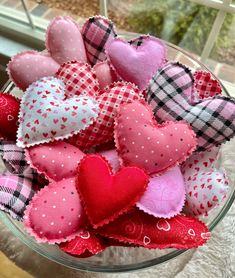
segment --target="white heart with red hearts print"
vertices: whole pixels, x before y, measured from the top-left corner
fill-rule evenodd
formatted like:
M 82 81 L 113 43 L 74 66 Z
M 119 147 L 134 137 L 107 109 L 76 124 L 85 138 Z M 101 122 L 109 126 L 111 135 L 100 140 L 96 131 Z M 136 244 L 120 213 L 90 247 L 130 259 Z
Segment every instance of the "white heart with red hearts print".
M 19 118 L 20 122 L 17 138 L 17 145 L 20 147 L 27 147 L 42 143 L 44 143 L 67 138 L 75 134 L 89 126 L 97 116 L 99 111 L 99 107 L 96 101 L 92 98 L 88 96 L 77 96 L 67 99 L 65 97 L 65 91 L 63 82 L 61 80 L 51 77 L 45 77 L 31 84 L 26 91 L 22 99 Z

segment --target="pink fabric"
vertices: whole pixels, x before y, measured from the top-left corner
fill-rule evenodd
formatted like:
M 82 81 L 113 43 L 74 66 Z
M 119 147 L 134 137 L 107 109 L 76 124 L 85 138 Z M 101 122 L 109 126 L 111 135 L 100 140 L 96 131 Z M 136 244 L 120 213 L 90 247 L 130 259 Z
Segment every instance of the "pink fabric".
M 98 115 L 98 103 L 92 98 L 84 96 L 77 96 L 64 100 L 65 96 L 64 85 L 62 81 L 51 77 L 46 77 L 34 83 L 28 88 L 22 99 L 19 118 L 20 122 L 17 139 L 17 146 L 21 147 L 32 146 L 36 144 L 49 142 L 70 137 L 89 126 Z
M 169 122 L 159 126 L 154 119 L 152 112 L 146 104 L 136 101 L 122 106 L 116 119 L 115 132 L 115 139 L 120 157 L 125 165 L 134 165 L 145 169 L 150 174 L 161 174 L 167 170 L 184 161 L 192 153 L 196 146 L 196 141 L 195 134 L 187 124 L 182 122 Z
M 77 23 L 68 17 L 62 17 L 58 16 L 52 21 L 47 30 L 46 37 L 46 44 L 47 50 L 42 52 L 28 51 L 20 53 L 14 56 L 8 65 L 8 73 L 15 84 L 22 90 L 26 90 L 28 86 L 42 77 L 53 76 L 59 68 L 60 64 L 67 62 L 71 60 L 76 60 L 86 62 L 87 60 L 83 40 Z
M 37 239 L 38 243 L 47 242 L 51 244 L 63 242 L 72 239 L 79 234 L 79 230 L 83 222 L 83 212 L 79 197 L 75 185 L 75 178 L 71 178 L 57 182 L 53 182 L 49 185 L 37 193 L 26 210 L 24 220 L 25 225 L 28 232 Z
M 50 180 L 59 181 L 65 178 L 70 178 L 75 176 L 77 171 L 77 167 L 81 159 L 85 155 L 80 150 L 72 145 L 62 141 L 61 142 L 51 143 L 32 147 L 26 150 L 26 157 L 30 164 L 32 168 L 37 169 L 38 173 L 42 173 Z
M 111 149 L 111 150 L 100 151 L 99 154 L 105 158 L 109 163 L 112 169 L 113 173 L 115 173 L 119 170 L 121 165 L 120 164 L 119 158 L 116 150 L 115 149 Z
M 176 166 L 165 173 L 161 176 L 157 177 L 151 177 L 146 191 L 141 198 L 137 204 L 137 207 L 147 213 L 156 217 L 169 218 L 179 214 L 183 207 L 185 199 L 185 189 L 184 180 L 181 172 L 179 166 Z
M 106 50 L 109 60 L 119 76 L 126 81 L 135 83 L 141 90 L 146 89 L 148 85 L 151 78 L 161 66 L 165 63 L 166 53 L 166 48 L 164 44 L 159 39 L 152 37 L 145 37 L 142 45 L 137 48 L 122 40 L 117 38 L 112 41 L 107 45 Z

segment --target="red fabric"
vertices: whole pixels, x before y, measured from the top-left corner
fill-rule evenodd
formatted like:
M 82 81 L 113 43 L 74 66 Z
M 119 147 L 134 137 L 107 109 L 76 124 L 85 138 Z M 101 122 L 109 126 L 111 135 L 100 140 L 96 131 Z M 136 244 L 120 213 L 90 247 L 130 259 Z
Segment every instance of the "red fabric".
M 82 159 L 78 170 L 77 183 L 77 188 L 79 192 L 89 219 L 94 228 L 101 226 L 113 220 L 126 211 L 138 201 L 143 194 L 147 187 L 148 181 L 148 177 L 143 170 L 136 167 L 125 167 L 115 174 L 112 173 L 111 167 L 107 161 L 102 157 L 98 155 L 88 155 Z
M 88 149 L 93 146 L 98 145 L 105 142 L 110 140 L 113 138 L 114 120 L 116 116 L 118 110 L 121 104 L 126 103 L 141 99 L 142 95 L 135 85 L 129 83 L 123 82 L 119 82 L 113 84 L 106 88 L 103 92 L 97 99 L 100 108 L 100 112 L 96 120 L 86 129 L 81 131 L 70 139 L 69 140 L 70 143 L 75 145 L 82 149 Z
M 59 246 L 60 249 L 69 254 L 77 257 L 81 257 L 83 258 L 92 256 L 97 254 L 103 251 L 106 247 L 107 246 L 104 239 L 98 235 L 95 235 L 93 231 L 91 230 L 82 230 L 78 236 L 72 240 L 68 242 L 62 243 Z
M 1 110 L 0 117 L 0 137 L 3 137 L 4 139 L 11 140 L 16 140 L 17 125 L 19 109 L 19 101 L 14 97 L 8 94 L 0 93 L 0 112 Z
M 137 209 L 132 209 L 132 210 L 116 219 L 116 220 L 96 230 L 97 233 L 103 236 L 112 238 L 124 242 L 133 243 L 148 248 L 157 248 L 161 249 L 166 248 L 175 248 L 179 249 L 194 248 L 206 243 L 210 236 L 208 229 L 204 223 L 195 218 L 187 216 L 179 215 L 170 219 L 156 218 Z
M 204 72 L 198 71 L 194 73 L 195 84 L 194 85 L 197 96 L 198 94 L 199 99 L 204 99 L 210 97 L 211 97 L 222 94 L 222 89 L 220 84 L 219 81 L 218 81 L 214 79 L 213 78 L 209 72 Z

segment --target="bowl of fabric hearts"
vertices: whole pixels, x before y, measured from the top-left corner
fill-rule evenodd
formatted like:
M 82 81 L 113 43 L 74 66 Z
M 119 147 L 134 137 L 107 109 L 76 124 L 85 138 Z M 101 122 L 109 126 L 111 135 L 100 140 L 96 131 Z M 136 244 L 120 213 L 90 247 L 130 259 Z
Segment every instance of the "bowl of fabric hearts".
M 54 261 L 79 270 L 113 272 L 134 270 L 155 265 L 175 257 L 189 249 L 203 246 L 213 235 L 213 229 L 225 215 L 234 200 L 234 184 L 225 172 L 227 156 L 235 155 L 231 139 L 235 133 L 235 100 L 229 96 L 226 90 L 207 68 L 185 52 L 152 36 L 144 35 L 128 40 L 117 34 L 113 24 L 108 18 L 96 16 L 87 20 L 81 28 L 70 17 L 56 17 L 49 25 L 46 34 L 45 50 L 41 52 L 31 51 L 22 52 L 13 57 L 8 65 L 10 81 L 0 95 L 0 155 L 2 160 L 0 182 L 0 197 L 1 219 L 13 233 L 32 249 Z

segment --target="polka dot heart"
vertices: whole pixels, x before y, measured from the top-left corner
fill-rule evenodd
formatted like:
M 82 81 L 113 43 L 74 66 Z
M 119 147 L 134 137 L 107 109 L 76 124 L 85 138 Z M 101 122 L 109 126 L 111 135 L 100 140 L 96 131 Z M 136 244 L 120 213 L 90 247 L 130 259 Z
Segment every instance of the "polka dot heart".
M 150 109 L 145 104 L 135 101 L 135 102 L 123 105 L 120 109 L 116 119 L 115 130 L 115 139 L 118 152 L 125 166 L 137 166 L 146 170 L 150 174 L 161 174 L 167 170 L 184 161 L 194 150 L 197 143 L 194 132 L 191 129 L 185 122 L 169 122 L 161 125 L 157 124 Z

